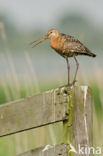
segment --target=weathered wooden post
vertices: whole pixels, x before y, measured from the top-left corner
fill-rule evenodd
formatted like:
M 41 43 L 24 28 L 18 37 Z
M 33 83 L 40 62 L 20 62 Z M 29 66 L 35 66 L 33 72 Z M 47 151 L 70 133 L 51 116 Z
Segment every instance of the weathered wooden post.
M 7 135 L 12 134 L 33 128 L 34 128 L 51 124 L 58 122 L 62 122 L 63 126 L 63 143 L 58 145 L 47 145 L 38 149 L 34 149 L 32 150 L 19 155 L 20 156 L 36 156 L 40 155 L 47 156 L 91 156 L 93 152 L 88 153 L 88 147 L 92 147 L 92 106 L 91 89 L 86 86 L 76 86 L 71 88 L 69 87 L 58 88 L 39 94 L 23 99 L 3 105 L 0 105 L 0 136 L 4 136 Z
M 79 87 L 75 87 L 71 89 L 68 90 L 68 101 L 67 108 L 66 106 L 68 116 L 66 121 L 65 119 L 63 122 L 64 124 L 64 143 L 67 144 L 65 143 L 69 144 L 69 155 L 78 156 L 91 156 L 92 154 L 92 148 L 90 152 L 90 148 L 92 147 L 92 128 L 93 124 L 92 115 L 92 103 L 91 90 L 89 87 L 85 86 L 81 86 Z

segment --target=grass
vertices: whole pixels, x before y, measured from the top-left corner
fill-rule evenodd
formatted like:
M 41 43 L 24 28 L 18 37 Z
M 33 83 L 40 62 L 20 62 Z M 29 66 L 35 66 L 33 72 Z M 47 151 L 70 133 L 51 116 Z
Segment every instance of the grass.
M 27 64 L 28 68 L 30 72 L 29 75 L 26 71 L 26 73 L 22 78 L 18 76 L 15 69 L 11 54 L 7 44 L 7 39 L 4 27 L 2 24 L 0 28 L 1 29 L 2 35 L 1 35 L 3 43 L 4 43 L 5 54 L 1 53 L 0 54 L 1 61 L 4 65 L 6 67 L 6 71 L 7 71 L 8 70 L 8 66 L 7 62 L 8 62 L 10 67 L 9 71 L 10 70 L 9 74 L 5 72 L 5 74 L 0 76 L 0 104 L 3 104 L 9 101 L 12 101 L 17 99 L 22 98 L 41 92 L 54 88 L 55 88 L 64 84 L 64 80 L 60 81 L 62 82 L 57 81 L 50 83 L 52 82 L 47 81 L 46 83 L 38 82 L 38 81 L 35 70 L 32 65 L 31 60 L 27 52 L 25 52 L 25 57 Z M 33 130 L 31 130 L 13 135 L 1 138 L 0 139 L 0 156 L 15 156 L 15 155 L 39 146 L 41 146 L 45 144 L 49 144 L 53 143 L 53 144 L 57 143 L 62 142 L 62 127 L 61 122 L 57 124 L 51 125 L 37 129 Z M 79 80 L 81 80 L 81 84 L 85 84 L 89 85 L 92 89 L 93 93 L 94 104 L 93 119 L 94 117 L 93 124 L 93 137 L 94 145 L 102 147 L 103 143 L 103 135 L 102 131 L 103 127 L 103 98 L 102 93 L 103 95 L 103 90 L 102 69 L 99 74 L 98 72 L 98 68 L 95 73 L 91 73 L 95 75 L 93 76 L 84 78 L 83 75 L 79 77 Z M 6 53 L 6 58 L 5 56 Z

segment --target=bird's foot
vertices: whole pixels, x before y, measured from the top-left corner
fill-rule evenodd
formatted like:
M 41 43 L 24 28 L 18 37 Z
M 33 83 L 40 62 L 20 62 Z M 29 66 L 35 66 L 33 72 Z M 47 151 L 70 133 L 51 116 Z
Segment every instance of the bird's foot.
M 73 85 L 69 84 L 65 84 L 67 85 L 60 86 L 59 88 L 67 87 L 71 87 Z
M 65 85 L 69 87 L 74 86 L 77 81 L 78 80 L 73 80 L 73 82 L 71 83 L 67 83 L 69 84 Z
M 72 81 L 71 86 L 74 86 L 77 81 L 78 80 L 73 80 L 73 83 Z
M 77 81 L 78 80 L 75 80 L 71 83 L 69 83 L 63 86 L 58 87 L 60 88 L 65 87 L 70 87 L 74 86 Z

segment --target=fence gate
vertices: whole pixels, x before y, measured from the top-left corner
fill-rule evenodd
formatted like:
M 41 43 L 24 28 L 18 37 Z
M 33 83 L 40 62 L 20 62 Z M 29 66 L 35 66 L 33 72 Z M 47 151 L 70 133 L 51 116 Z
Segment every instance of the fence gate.
M 13 134 L 35 128 L 58 122 L 62 122 L 63 126 L 63 143 L 58 145 L 47 145 L 43 147 L 41 147 L 37 149 L 33 149 L 24 153 L 17 155 L 20 156 L 92 156 L 92 154 L 88 153 L 88 150 L 86 154 L 84 148 L 81 152 L 80 148 L 91 147 L 92 145 L 92 103 L 91 90 L 89 87 L 85 86 L 76 86 L 74 87 L 67 87 L 59 88 L 55 89 L 29 97 L 12 102 L 4 104 L 5 105 L 0 105 L 0 136 L 2 137 L 8 135 Z

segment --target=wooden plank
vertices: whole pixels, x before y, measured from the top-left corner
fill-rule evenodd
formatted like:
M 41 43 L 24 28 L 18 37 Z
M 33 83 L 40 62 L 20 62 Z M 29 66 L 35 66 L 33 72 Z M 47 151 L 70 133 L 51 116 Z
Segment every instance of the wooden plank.
M 62 89 L 58 89 L 50 90 L 50 91 L 28 97 L 27 98 L 12 102 L 6 104 L 0 105 L 0 136 L 3 136 L 30 129 L 56 122 L 63 120 L 66 118 L 65 105 L 67 98 L 66 94 L 65 93 L 65 88 L 60 88 Z
M 92 150 L 90 154 L 88 150 L 87 151 L 87 155 L 85 152 L 86 147 L 92 147 L 93 145 L 93 140 L 92 136 L 93 132 L 92 130 L 93 126 L 93 121 L 92 104 L 92 100 L 91 89 L 89 87 L 85 86 L 80 86 L 82 87 L 75 87 L 73 92 L 74 94 L 74 103 L 73 118 L 72 122 L 73 126 L 72 131 L 73 129 L 73 144 L 78 153 L 79 152 L 80 152 L 79 149 L 83 147 L 83 152 L 75 154 L 73 155 L 76 156 L 81 156 L 79 155 L 86 156 L 91 156 L 92 154 Z
M 29 151 L 19 155 L 17 156 L 68 156 L 67 147 L 68 146 L 63 144 L 61 145 L 54 145 L 50 146 L 52 145 L 47 145 L 44 147 Z
M 90 88 L 86 86 L 82 86 L 78 87 L 74 86 L 76 87 L 73 87 L 71 95 L 70 93 L 66 93 L 68 94 L 68 100 L 66 106 L 66 111 L 68 115 L 67 120 L 65 120 L 63 121 L 64 133 L 64 143 L 66 144 L 70 144 L 69 149 L 71 149 L 71 151 L 70 153 L 74 155 L 72 156 L 91 156 L 92 154 L 92 150 L 89 154 L 88 147 L 92 147 L 93 140 L 92 136 L 93 132 L 92 131 L 93 123 L 92 114 L 93 116 L 92 109 L 92 101 L 91 90 Z M 81 152 L 80 150 L 83 146 L 83 150 Z M 86 155 L 85 150 L 87 148 L 87 153 Z M 74 151 L 76 152 L 73 152 Z

